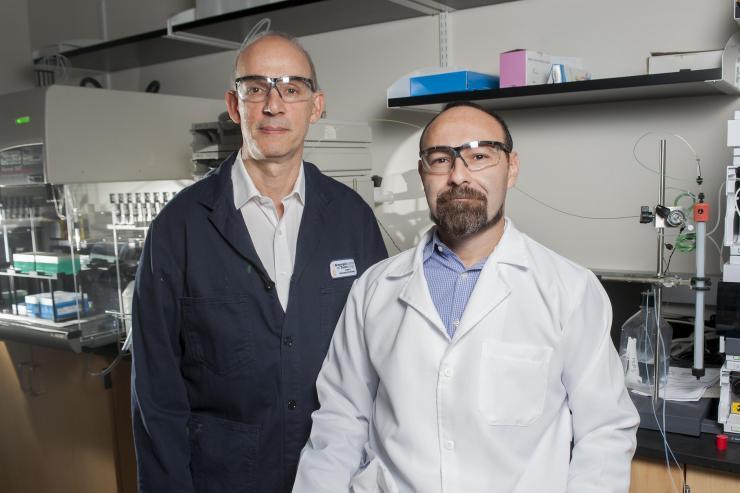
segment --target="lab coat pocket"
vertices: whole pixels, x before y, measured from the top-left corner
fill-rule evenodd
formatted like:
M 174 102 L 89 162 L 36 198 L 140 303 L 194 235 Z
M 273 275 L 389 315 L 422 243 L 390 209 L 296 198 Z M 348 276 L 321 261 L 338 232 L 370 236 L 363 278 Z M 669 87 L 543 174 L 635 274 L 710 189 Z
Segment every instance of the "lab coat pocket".
M 248 424 L 200 414 L 192 414 L 188 427 L 191 455 L 191 472 L 196 493 L 256 493 L 257 458 L 260 430 L 258 425 Z
M 375 456 L 371 456 L 368 462 L 364 463 L 361 469 L 352 478 L 350 482 L 350 493 L 398 493 L 398 489 L 386 466 Z
M 342 278 L 333 280 L 331 284 L 320 287 L 320 316 L 322 332 L 325 336 L 328 344 L 331 338 L 345 304 L 350 289 L 355 278 Z
M 182 324 L 185 342 L 185 354 L 218 374 L 226 374 L 247 365 L 253 358 L 253 341 L 249 326 L 250 301 L 248 296 L 227 296 L 215 298 L 182 298 Z
M 536 421 L 542 414 L 548 386 L 549 366 L 552 353 L 551 347 L 490 341 L 484 341 L 481 355 L 478 394 L 478 408 L 490 425 L 526 426 Z

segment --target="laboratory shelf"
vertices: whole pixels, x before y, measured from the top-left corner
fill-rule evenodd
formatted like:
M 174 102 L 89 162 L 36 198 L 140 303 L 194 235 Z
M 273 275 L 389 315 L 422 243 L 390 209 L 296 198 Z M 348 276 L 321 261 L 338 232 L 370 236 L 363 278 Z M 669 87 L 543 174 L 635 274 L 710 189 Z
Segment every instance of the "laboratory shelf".
M 8 340 L 49 347 L 68 350 L 79 353 L 85 348 L 95 348 L 116 342 L 119 337 L 118 330 L 109 327 L 105 324 L 110 318 L 106 315 L 97 315 L 79 320 L 75 319 L 65 322 L 55 322 L 43 319 L 5 313 L 0 313 L 0 340 Z
M 43 274 L 28 272 L 30 273 L 25 273 L 18 271 L 14 271 L 10 269 L 4 271 L 0 271 L 0 276 L 8 277 L 21 278 L 25 278 L 47 280 L 57 280 L 58 278 L 56 274 Z
M 703 433 L 698 437 L 689 436 L 668 432 L 666 437 L 674 455 L 680 463 L 702 467 L 736 474 L 740 474 L 740 443 L 730 442 L 726 451 L 717 451 L 715 444 L 715 434 Z M 635 457 L 655 459 L 665 461 L 665 452 L 663 438 L 659 432 L 640 428 L 637 432 L 637 447 Z
M 147 231 L 149 228 L 149 226 L 140 226 L 128 224 L 107 224 L 106 229 L 114 231 Z
M 166 28 L 63 52 L 74 68 L 111 72 L 183 59 L 235 49 L 254 25 L 265 17 L 271 20 L 271 29 L 289 33 L 297 37 L 411 18 L 438 13 L 443 8 L 450 11 L 507 2 L 511 0 L 399 0 L 286 0 L 175 25 L 170 37 Z M 200 42 L 178 38 L 178 34 L 184 37 L 200 37 Z M 237 46 L 225 46 L 223 42 L 230 43 Z
M 728 94 L 739 94 L 738 88 L 723 80 L 721 68 L 630 76 L 518 87 L 395 98 L 388 99 L 388 107 L 423 111 L 438 112 L 448 103 L 462 100 L 475 102 L 486 108 L 496 110 L 597 103 L 616 101 L 667 98 L 689 96 Z

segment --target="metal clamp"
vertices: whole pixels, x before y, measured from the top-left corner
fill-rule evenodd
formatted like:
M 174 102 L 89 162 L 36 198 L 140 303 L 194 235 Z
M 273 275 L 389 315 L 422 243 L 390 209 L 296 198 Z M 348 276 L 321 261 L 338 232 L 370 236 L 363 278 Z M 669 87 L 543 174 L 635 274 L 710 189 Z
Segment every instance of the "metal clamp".
M 707 277 L 692 277 L 690 280 L 690 285 L 691 289 L 698 291 L 710 291 L 712 283 L 711 278 Z M 702 282 L 705 284 L 702 286 L 696 286 L 697 282 Z

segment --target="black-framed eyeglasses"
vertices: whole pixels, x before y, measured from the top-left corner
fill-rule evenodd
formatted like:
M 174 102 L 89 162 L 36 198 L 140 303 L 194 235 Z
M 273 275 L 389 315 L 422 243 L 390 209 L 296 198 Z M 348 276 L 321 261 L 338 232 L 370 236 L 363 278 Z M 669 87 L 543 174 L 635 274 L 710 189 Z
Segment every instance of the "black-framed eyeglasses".
M 436 146 L 423 149 L 419 154 L 424 171 L 430 174 L 449 174 L 454 168 L 456 160 L 459 157 L 470 171 L 478 171 L 495 166 L 500 163 L 502 154 L 510 155 L 512 149 L 500 141 L 471 141 L 456 147 L 444 146 Z
M 246 75 L 235 79 L 235 89 L 240 99 L 250 102 L 262 102 L 266 100 L 271 89 L 275 89 L 284 102 L 288 103 L 308 101 L 315 90 L 314 83 L 312 79 L 300 76 L 286 76 L 272 77 L 257 75 Z

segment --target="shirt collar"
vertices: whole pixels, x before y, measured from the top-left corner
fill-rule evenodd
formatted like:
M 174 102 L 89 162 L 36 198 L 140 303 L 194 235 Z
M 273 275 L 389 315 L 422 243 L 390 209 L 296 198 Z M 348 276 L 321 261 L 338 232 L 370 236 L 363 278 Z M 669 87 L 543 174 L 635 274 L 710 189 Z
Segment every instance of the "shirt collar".
M 259 192 L 253 180 L 247 171 L 241 156 L 241 150 L 236 155 L 232 169 L 232 177 L 234 197 L 234 204 L 236 209 L 240 209 L 251 200 L 259 200 L 267 198 Z M 291 192 L 283 198 L 283 201 L 294 196 L 299 200 L 302 205 L 305 205 L 305 188 L 304 165 L 302 161 L 299 174 Z
M 422 258 L 425 263 L 434 255 L 437 255 L 446 260 L 453 260 L 460 264 L 464 269 L 464 264 L 453 250 L 448 247 L 439 237 L 437 228 L 434 228 L 433 233 L 431 236 L 424 249 Z M 482 269 L 488 257 L 485 257 L 475 264 L 464 270 L 478 270 Z
M 528 268 L 530 263 L 530 258 L 524 234 L 520 232 L 509 218 L 505 218 L 505 230 L 499 243 L 487 260 L 488 263 L 508 264 Z M 424 235 L 413 251 L 412 255 L 406 256 L 400 256 L 399 262 L 391 264 L 387 276 L 392 277 L 400 277 L 408 275 L 414 271 L 418 266 L 423 265 L 425 248 L 429 245 L 436 227 L 432 226 Z

